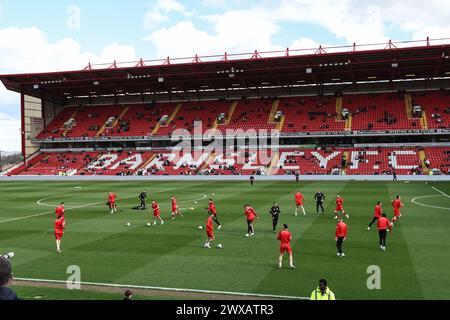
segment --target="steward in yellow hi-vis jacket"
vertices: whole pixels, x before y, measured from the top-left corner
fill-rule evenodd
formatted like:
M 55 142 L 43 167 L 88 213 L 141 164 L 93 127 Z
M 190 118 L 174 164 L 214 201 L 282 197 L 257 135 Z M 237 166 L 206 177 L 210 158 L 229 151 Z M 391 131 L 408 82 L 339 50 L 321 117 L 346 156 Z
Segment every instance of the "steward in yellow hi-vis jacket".
M 324 279 L 320 279 L 319 282 L 319 286 L 312 292 L 310 300 L 335 300 L 335 296 L 333 292 L 327 287 L 327 281 Z

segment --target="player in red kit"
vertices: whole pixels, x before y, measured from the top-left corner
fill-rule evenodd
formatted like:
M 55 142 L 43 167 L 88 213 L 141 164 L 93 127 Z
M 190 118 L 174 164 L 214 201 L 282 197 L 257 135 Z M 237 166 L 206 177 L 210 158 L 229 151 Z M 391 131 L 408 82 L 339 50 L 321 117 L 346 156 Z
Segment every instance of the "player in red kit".
M 212 215 L 213 219 L 218 226 L 217 230 L 221 229 L 221 225 L 217 218 L 217 213 L 215 205 L 212 199 L 209 199 L 208 207 L 207 209 L 210 215 Z
M 300 207 L 303 213 L 303 215 L 306 215 L 306 213 L 303 206 L 303 202 L 305 199 L 301 192 L 298 189 L 295 195 L 295 201 L 296 207 L 295 212 L 295 216 L 297 216 L 298 212 L 298 208 Z
M 64 202 L 61 202 L 60 205 L 55 208 L 55 211 L 56 217 L 62 216 L 63 224 L 64 225 L 65 225 L 64 204 Z
M 289 260 L 290 268 L 295 269 L 295 267 L 293 264 L 293 257 L 291 245 L 290 243 L 292 239 L 292 235 L 291 234 L 288 230 L 288 225 L 284 223 L 284 227 L 283 229 L 279 234 L 277 238 L 280 242 L 280 253 L 278 263 L 279 261 L 279 268 L 282 268 L 282 262 L 284 253 L 288 252 L 289 256 Z
M 347 237 L 348 231 L 346 223 L 344 222 L 342 218 L 339 218 L 338 222 L 336 226 L 335 238 L 338 251 L 337 256 L 341 257 L 345 257 L 345 255 L 342 250 L 342 246 Z
M 63 217 L 61 214 L 60 216 L 58 216 L 54 223 L 54 233 L 56 241 L 57 253 L 61 253 L 61 240 L 64 233 L 64 227 L 65 229 Z
M 394 225 L 394 221 L 395 223 L 401 216 L 400 209 L 404 206 L 399 195 L 397 195 L 395 200 L 392 201 L 392 205 L 394 209 L 394 216 L 391 222 L 392 226 Z
M 116 194 L 112 192 L 109 192 L 108 197 L 108 204 L 110 209 L 110 213 L 117 213 L 117 207 L 115 201 L 116 203 Z
M 337 195 L 336 199 L 336 203 L 335 214 L 335 218 L 333 219 L 337 219 L 338 217 L 337 213 L 340 212 L 346 216 L 348 220 L 349 216 L 348 213 L 347 215 L 343 207 L 344 200 L 343 199 L 343 198 L 339 196 L 341 195 Z
M 255 218 L 258 218 L 259 220 L 259 217 L 253 208 L 251 207 L 248 204 L 244 206 L 245 211 L 244 215 L 246 216 L 247 220 L 248 227 L 248 231 L 245 237 L 253 236 L 254 234 L 254 230 L 253 223 Z
M 204 245 L 204 248 L 211 248 L 210 244 L 214 239 L 213 219 L 213 218 L 212 214 L 211 216 L 210 214 L 206 222 L 206 229 L 207 239 Z
M 160 216 L 160 210 L 159 206 L 155 200 L 152 201 L 153 217 L 153 225 L 156 225 L 156 220 L 159 220 L 162 226 L 164 223 L 164 222 Z
M 175 197 L 173 195 L 171 198 L 171 206 L 172 220 L 174 220 L 176 216 L 180 216 L 180 214 L 178 210 L 177 201 Z
M 384 212 L 380 218 L 379 218 L 377 222 L 377 226 L 379 231 L 379 235 L 380 249 L 384 251 L 386 250 L 386 242 L 387 230 L 390 230 L 392 234 L 392 226 L 388 218 L 387 218 L 385 213 Z
M 378 201 L 374 209 L 374 215 L 372 220 L 369 224 L 367 228 L 367 231 L 370 231 L 370 229 L 373 223 L 379 219 L 382 215 L 382 205 L 381 201 Z

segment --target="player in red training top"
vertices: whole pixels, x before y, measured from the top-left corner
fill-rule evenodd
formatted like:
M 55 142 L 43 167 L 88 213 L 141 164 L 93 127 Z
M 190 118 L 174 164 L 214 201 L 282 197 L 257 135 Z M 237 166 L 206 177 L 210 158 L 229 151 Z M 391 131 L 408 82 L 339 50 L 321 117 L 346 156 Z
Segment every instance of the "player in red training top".
M 156 225 L 156 220 L 159 220 L 162 226 L 164 223 L 160 215 L 160 209 L 158 203 L 154 200 L 152 201 L 153 217 L 153 225 Z
M 386 242 L 387 230 L 390 230 L 392 234 L 392 226 L 388 218 L 387 218 L 385 213 L 384 212 L 380 218 L 379 218 L 377 222 L 377 226 L 379 231 L 379 235 L 380 249 L 384 251 L 386 250 Z
M 247 220 L 248 227 L 248 231 L 245 237 L 253 236 L 254 234 L 254 230 L 253 223 L 255 218 L 258 218 L 259 220 L 259 217 L 253 208 L 251 207 L 248 204 L 244 206 L 245 211 L 244 215 L 246 216 Z
M 394 209 L 394 216 L 391 222 L 392 226 L 394 225 L 394 221 L 395 223 L 401 216 L 400 209 L 404 206 L 399 195 L 397 195 L 395 200 L 392 201 L 392 205 Z
M 55 208 L 55 212 L 57 219 L 60 215 L 61 217 L 62 215 L 63 225 L 65 225 L 65 219 L 64 210 L 65 212 L 64 206 L 64 202 L 61 202 L 60 205 Z
M 292 235 L 291 234 L 288 230 L 288 225 L 284 223 L 284 227 L 283 229 L 279 234 L 277 238 L 280 242 L 280 250 L 279 261 L 278 259 L 279 265 L 278 263 L 279 268 L 282 268 L 282 262 L 284 253 L 287 252 L 289 255 L 289 260 L 290 268 L 295 269 L 295 267 L 293 264 L 293 257 L 291 245 L 290 243 L 292 239 Z
M 117 197 L 115 193 L 111 192 L 109 192 L 108 197 L 108 203 L 110 211 L 110 213 L 117 213 L 116 197 Z
M 344 222 L 342 218 L 339 218 L 338 222 L 336 226 L 335 238 L 338 251 L 337 256 L 341 257 L 345 257 L 345 255 L 342 250 L 342 246 L 344 241 L 346 240 L 348 232 L 346 223 Z
M 348 220 L 349 216 L 345 211 L 343 207 L 344 200 L 343 199 L 343 198 L 339 196 L 341 195 L 337 195 L 336 200 L 336 204 L 335 213 L 335 218 L 333 219 L 337 219 L 338 217 L 337 213 L 340 212 L 346 216 Z
M 58 216 L 54 223 L 54 233 L 56 241 L 57 253 L 61 253 L 61 240 L 64 233 L 64 223 L 63 216 L 61 215 L 59 216 Z
M 171 198 L 171 208 L 172 220 L 173 220 L 177 217 L 175 216 L 180 216 L 180 214 L 178 210 L 177 201 L 175 197 L 173 195 Z
M 211 216 L 210 214 L 206 222 L 206 229 L 207 239 L 204 245 L 204 248 L 211 248 L 210 244 L 214 239 L 213 219 L 213 218 L 212 214 Z
M 379 219 L 382 215 L 382 205 L 381 201 L 378 201 L 374 209 L 374 215 L 372 220 L 369 224 L 367 228 L 367 231 L 370 231 L 370 229 L 373 223 Z
M 296 207 L 295 212 L 295 216 L 297 216 L 298 212 L 298 208 L 300 207 L 303 213 L 303 215 L 306 215 L 306 213 L 303 206 L 303 202 L 305 199 L 301 192 L 298 189 L 295 195 L 295 201 Z
M 207 209 L 210 215 L 212 215 L 213 219 L 218 226 L 217 230 L 221 229 L 221 225 L 217 218 L 217 213 L 215 205 L 212 199 L 209 199 L 208 207 Z

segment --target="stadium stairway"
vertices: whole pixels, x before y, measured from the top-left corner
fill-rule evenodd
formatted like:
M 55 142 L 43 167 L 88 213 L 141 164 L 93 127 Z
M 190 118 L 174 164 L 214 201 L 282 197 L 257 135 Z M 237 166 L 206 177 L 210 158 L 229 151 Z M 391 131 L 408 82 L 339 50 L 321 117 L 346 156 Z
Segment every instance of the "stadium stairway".
M 130 108 L 130 106 L 126 106 L 121 112 L 120 114 L 114 121 L 111 128 L 113 130 L 117 125 L 120 119 L 121 120 L 123 118 Z M 97 133 L 96 136 L 97 137 L 101 136 L 104 132 L 106 128 L 106 121 Z
M 182 103 L 178 103 L 168 120 L 166 124 L 165 125 L 161 125 L 160 126 L 159 121 L 153 130 L 152 133 L 152 135 L 155 135 L 161 126 L 162 127 L 168 127 L 175 118 L 181 108 L 183 104 Z
M 285 115 L 283 115 L 277 125 L 276 130 L 279 130 L 277 131 L 282 132 L 285 120 Z
M 346 173 L 347 167 L 348 169 L 350 159 L 350 155 L 349 151 L 345 151 L 343 152 L 343 156 L 346 160 L 346 163 L 344 167 L 340 170 L 343 172 L 341 173 L 345 175 Z
M 228 125 L 230 122 L 236 109 L 238 102 L 239 101 L 232 101 L 234 102 L 230 105 L 230 109 L 229 109 L 226 121 L 224 124 Z
M 338 97 L 336 100 L 336 121 L 342 121 L 342 109 L 343 99 L 342 97 Z
M 75 118 L 78 113 L 79 109 L 76 109 L 72 114 L 67 120 L 67 121 L 71 119 L 75 119 Z M 63 133 L 63 137 L 66 137 L 67 134 L 70 129 L 68 129 L 66 128 Z
M 210 163 L 211 165 L 216 156 L 216 153 L 214 152 L 212 152 L 201 168 L 201 170 L 205 170 L 209 167 Z
M 408 120 L 412 120 L 413 119 L 412 110 L 412 101 L 411 94 L 406 94 L 404 95 L 405 103 L 405 108 Z
M 426 158 L 427 160 L 426 152 L 424 150 L 420 150 L 422 151 L 419 151 L 419 155 L 421 163 L 422 171 L 425 175 L 429 174 L 429 170 L 426 165 L 425 162 Z
M 422 115 L 420 119 L 420 123 L 422 131 L 423 130 L 427 130 L 428 128 L 428 123 L 427 119 L 426 112 L 425 110 L 422 110 Z
M 267 174 L 270 175 L 277 174 L 279 167 L 278 169 L 277 164 L 280 158 L 280 154 L 279 151 L 276 151 L 272 156 L 271 162 L 269 167 L 268 170 Z
M 135 172 L 136 172 L 143 169 L 150 163 L 152 162 L 150 161 L 154 161 L 153 160 L 157 155 L 156 153 L 152 155 L 144 162 L 138 167 L 136 168 Z
M 348 117 L 345 122 L 345 129 L 343 130 L 347 131 L 351 131 L 352 129 L 352 114 L 350 113 L 349 112 Z
M 275 123 L 275 115 L 278 110 L 278 108 L 280 101 L 281 100 L 277 99 L 273 101 L 272 107 L 269 115 L 268 122 L 269 123 Z

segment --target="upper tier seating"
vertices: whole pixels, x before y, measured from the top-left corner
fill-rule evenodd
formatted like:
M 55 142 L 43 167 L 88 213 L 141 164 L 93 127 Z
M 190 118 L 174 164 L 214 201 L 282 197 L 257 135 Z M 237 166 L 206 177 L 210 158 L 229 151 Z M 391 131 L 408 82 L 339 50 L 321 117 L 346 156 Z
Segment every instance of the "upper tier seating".
M 339 98 L 332 96 L 297 97 L 274 99 L 243 99 L 235 101 L 220 100 L 176 103 L 166 103 L 112 106 L 99 106 L 79 108 L 72 107 L 64 109 L 37 137 L 41 139 L 62 137 L 65 132 L 64 124 L 74 115 L 76 125 L 65 133 L 68 138 L 78 137 L 111 136 L 139 137 L 153 135 L 168 136 L 178 129 L 184 129 L 191 133 L 195 132 L 194 121 L 201 121 L 202 125 L 197 132 L 203 132 L 214 127 L 224 133 L 228 130 L 241 129 L 245 131 L 250 129 L 259 130 L 281 129 L 282 133 L 309 132 L 341 132 L 350 130 L 357 131 L 417 130 L 424 129 L 450 128 L 450 93 L 443 91 L 410 93 L 412 105 L 408 104 L 405 94 L 399 93 L 347 94 Z M 413 105 L 421 105 L 423 112 L 423 117 L 415 117 L 412 111 Z M 101 130 L 107 119 L 113 119 L 113 127 Z M 282 112 L 284 116 L 279 123 L 274 121 L 275 112 Z M 342 113 L 343 109 L 348 109 L 350 116 L 346 120 Z M 215 121 L 222 114 L 225 120 L 221 123 Z
M 78 108 L 76 107 L 67 107 L 69 108 L 64 108 L 62 112 L 53 119 L 50 123 L 37 137 L 39 139 L 54 138 L 58 138 L 62 137 L 65 131 L 64 125 Z
M 239 100 L 229 122 L 225 124 L 219 125 L 219 129 L 224 133 L 228 130 L 233 130 L 240 129 L 245 130 L 249 129 L 262 130 L 268 130 L 277 128 L 275 123 L 269 123 L 269 118 L 272 107 L 274 101 L 271 99 L 250 99 L 246 100 Z
M 342 108 L 346 108 L 352 113 L 352 130 L 359 131 L 368 130 L 379 131 L 413 129 L 417 130 L 421 129 L 420 122 L 418 119 L 408 119 L 406 111 L 404 94 L 385 93 L 381 94 L 365 94 L 343 95 Z
M 186 129 L 192 134 L 194 133 L 196 121 L 201 121 L 202 127 L 197 129 L 197 132 L 202 133 L 209 129 L 212 129 L 217 118 L 222 113 L 227 113 L 230 107 L 230 102 L 224 101 L 201 101 L 197 102 L 187 102 L 183 103 L 172 121 L 166 126 L 161 126 L 156 135 L 171 135 L 174 130 L 181 129 Z
M 433 91 L 429 92 L 418 93 L 412 94 L 412 106 L 416 105 L 421 106 L 423 111 L 425 111 L 426 115 L 427 122 L 428 128 L 433 129 L 450 129 L 450 93 L 445 91 Z
M 281 100 L 278 109 L 284 113 L 285 117 L 285 121 L 283 127 L 283 132 L 309 132 L 332 131 L 344 131 L 345 121 L 339 120 L 336 113 L 336 101 L 335 97 L 298 97 L 296 98 L 285 98 Z

